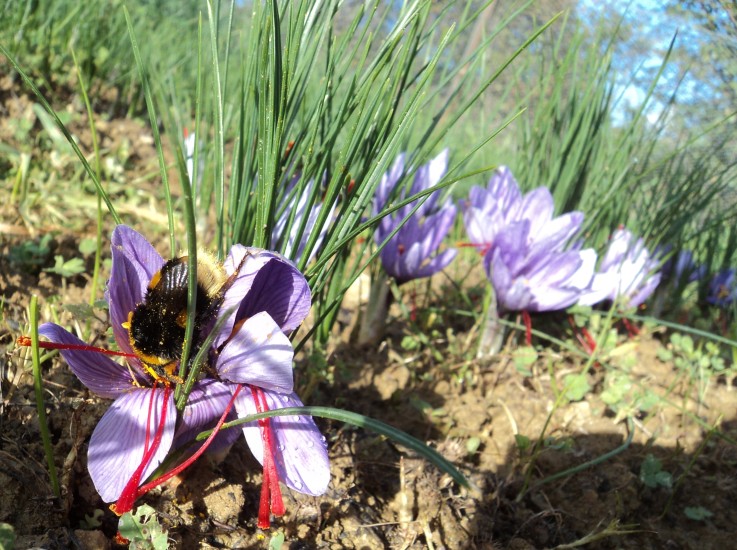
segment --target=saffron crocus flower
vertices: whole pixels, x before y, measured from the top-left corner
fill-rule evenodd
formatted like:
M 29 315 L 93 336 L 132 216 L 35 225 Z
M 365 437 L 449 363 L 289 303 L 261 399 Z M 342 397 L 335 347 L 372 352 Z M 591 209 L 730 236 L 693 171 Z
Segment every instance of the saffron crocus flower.
M 522 196 L 517 183 L 508 167 L 502 165 L 491 178 L 486 188 L 474 186 L 470 190 L 468 199 L 462 202 L 463 218 L 469 243 L 478 249 L 482 255 L 486 254 L 494 241 L 496 236 L 501 229 L 513 221 L 518 210 L 517 206 Z
M 657 271 L 660 262 L 650 254 L 641 238 L 636 240 L 633 234 L 625 229 L 618 229 L 613 234 L 606 253 L 597 272 L 594 276 L 590 290 L 578 301 L 582 305 L 591 305 L 605 300 L 616 301 L 617 299 L 624 300 L 626 307 L 633 308 L 639 307 L 654 291 L 660 282 L 661 274 Z
M 121 492 L 142 481 L 160 464 L 170 449 L 182 444 L 201 431 L 212 427 L 236 397 L 236 410 L 263 410 L 301 404 L 292 391 L 292 345 L 284 333 L 297 327 L 309 311 L 310 295 L 305 279 L 293 265 L 278 254 L 235 245 L 224 267 L 233 280 L 224 295 L 219 315 L 228 315 L 215 339 L 210 360 L 224 380 L 203 379 L 197 383 L 178 422 L 169 385 L 151 388 L 151 381 L 132 351 L 126 326 L 128 315 L 144 298 L 149 283 L 164 264 L 164 260 L 142 236 L 128 227 L 118 225 L 112 236 L 113 264 L 107 294 L 113 331 L 118 345 L 129 358 L 128 367 L 78 349 L 61 349 L 62 354 L 82 382 L 98 395 L 116 399 L 95 430 L 90 442 L 88 462 L 91 476 L 104 501 L 111 502 L 120 498 Z M 264 440 L 274 443 L 265 449 L 263 444 L 253 442 L 252 428 L 243 428 L 255 457 L 266 463 L 270 460 L 272 476 L 264 479 L 265 488 L 278 495 L 278 480 L 299 491 L 315 494 L 325 491 L 329 478 L 329 466 L 325 442 L 311 418 L 299 418 L 261 423 Z M 48 324 L 40 327 L 40 333 L 54 342 L 78 346 L 84 344 L 59 326 Z M 218 434 L 222 447 L 239 435 L 236 429 Z M 128 497 L 126 507 L 116 509 L 121 513 L 130 509 L 133 501 Z M 268 505 L 263 522 L 260 510 L 259 525 L 268 524 Z
M 400 284 L 413 279 L 427 277 L 445 268 L 453 260 L 457 253 L 456 249 L 448 249 L 438 254 L 439 247 L 451 228 L 456 214 L 456 207 L 448 200 L 438 205 L 439 193 L 432 193 L 427 198 L 419 199 L 408 204 L 382 219 L 375 232 L 375 242 L 381 245 L 404 219 L 409 217 L 401 228 L 386 244 L 380 254 L 382 264 L 386 272 Z M 394 196 L 394 200 L 400 201 L 426 190 L 439 183 L 447 170 L 448 150 L 446 149 L 428 163 L 418 168 L 409 191 L 404 190 Z M 378 215 L 387 205 L 404 172 L 404 155 L 399 155 L 389 172 L 383 176 L 374 200 L 374 214 Z M 423 200 L 418 209 L 410 216 L 411 211 Z
M 118 225 L 112 236 L 112 266 L 107 295 L 114 336 L 119 347 L 127 356 L 128 365 L 124 366 L 103 355 L 85 350 L 85 343 L 58 325 L 49 322 L 39 327 L 39 333 L 54 343 L 73 347 L 59 350 L 74 373 L 87 388 L 100 397 L 114 399 L 113 403 L 103 416 L 93 432 L 88 449 L 88 468 L 94 484 L 104 502 L 116 502 L 135 474 L 141 483 L 157 468 L 172 447 L 177 430 L 177 412 L 174 406 L 171 389 L 155 385 L 132 352 L 127 332 L 123 327 L 129 311 L 142 301 L 150 278 L 163 266 L 164 261 L 146 240 L 130 228 Z M 208 393 L 208 399 L 194 399 L 188 403 L 183 417 L 198 419 L 198 432 L 211 427 L 227 406 L 231 394 L 222 382 L 210 381 L 196 383 L 193 394 Z M 157 447 L 153 448 L 149 443 L 156 435 L 160 434 Z M 153 450 L 145 465 L 141 464 L 147 450 Z M 189 425 L 185 419 L 180 427 Z M 233 437 L 225 433 L 221 436 Z
M 706 299 L 709 304 L 724 308 L 731 306 L 737 301 L 737 282 L 735 269 L 731 268 L 727 268 L 720 271 L 714 275 L 709 284 L 708 291 Z
M 516 182 L 508 167 L 501 167 L 495 172 L 486 188 L 475 187 L 471 189 L 469 199 L 464 204 L 464 221 L 469 241 L 474 246 L 484 255 L 494 246 L 497 236 L 513 223 L 527 220 L 529 224 L 526 241 L 530 245 L 534 242 L 536 247 L 552 252 L 560 252 L 566 248 L 571 237 L 578 232 L 583 221 L 583 213 L 573 212 L 554 217 L 554 200 L 548 188 L 543 186 L 534 189 L 522 196 Z
M 582 222 L 576 217 L 566 217 L 568 227 L 558 223 L 540 226 L 539 241 L 532 234 L 532 222 L 528 219 L 512 223 L 504 228 L 496 235 L 495 242 L 484 258 L 484 265 L 497 297 L 498 307 L 501 312 L 518 311 L 529 311 L 538 312 L 564 309 L 577 302 L 581 294 L 590 285 L 596 261 L 596 254 L 592 249 L 580 250 L 561 250 L 569 235 L 574 233 Z
M 672 280 L 675 285 L 683 286 L 689 283 L 696 281 L 704 276 L 706 271 L 706 266 L 697 264 L 693 258 L 693 254 L 690 250 L 682 249 L 676 254 L 671 254 L 669 258 L 664 262 L 660 270 L 662 276 L 662 280 Z M 655 253 L 661 257 L 668 253 L 672 247 L 669 245 L 663 248 L 662 254 Z
M 299 326 L 309 312 L 311 301 L 309 287 L 304 277 L 293 264 L 277 253 L 234 245 L 224 264 L 225 272 L 233 281 L 225 291 L 219 317 L 227 316 L 215 337 L 210 360 L 221 380 L 216 388 L 208 387 L 201 389 L 221 396 L 224 387 L 226 396 L 240 392 L 235 402 L 236 411 L 239 417 L 266 410 L 303 405 L 293 391 L 293 348 L 286 334 Z M 243 432 L 254 455 L 264 466 L 264 491 L 271 496 L 271 510 L 276 514 L 283 514 L 278 482 L 282 481 L 292 489 L 317 496 L 326 490 L 330 474 L 325 440 L 310 417 L 276 417 L 244 426 Z M 270 504 L 262 499 L 259 514 L 259 526 L 268 527 Z M 160 266 L 164 261 L 151 247 L 145 255 L 147 262 Z M 185 429 L 195 433 L 206 419 L 196 416 Z M 111 286 L 111 306 L 114 301 Z M 149 276 L 142 279 L 148 284 Z

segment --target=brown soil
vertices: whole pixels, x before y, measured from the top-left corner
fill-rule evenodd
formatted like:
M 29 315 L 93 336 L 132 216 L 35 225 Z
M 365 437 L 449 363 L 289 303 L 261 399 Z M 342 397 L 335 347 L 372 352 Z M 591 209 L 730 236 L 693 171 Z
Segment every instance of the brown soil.
M 591 389 L 581 401 L 555 403 L 565 375 L 583 370 L 582 359 L 576 354 L 556 352 L 548 345 L 527 375 L 514 368 L 515 337 L 493 360 L 469 360 L 477 334 L 467 318 L 447 315 L 420 328 L 433 338 L 412 348 L 419 329 L 403 320 L 397 307 L 385 340 L 375 349 L 357 348 L 339 334 L 327 358 L 328 372 L 306 399 L 310 404 L 340 407 L 382 420 L 427 442 L 455 464 L 466 476 L 472 488 L 461 487 L 418 456 L 376 434 L 335 422 L 317 420 L 328 439 L 333 478 L 327 494 L 315 499 L 283 489 L 288 513 L 273 521 L 271 534 L 256 528 L 261 473 L 244 442 L 239 440 L 222 463 L 203 462 L 142 500 L 155 508 L 174 548 L 262 548 L 277 531 L 285 536 L 284 548 L 450 548 L 611 548 L 718 549 L 735 547 L 737 532 L 737 446 L 736 393 L 730 379 L 714 379 L 702 399 L 671 364 L 657 360 L 662 334 L 645 333 L 633 338 L 620 336 L 620 346 L 605 366 L 594 366 L 587 375 Z M 39 268 L 53 265 L 52 255 L 75 256 L 80 240 L 94 232 L 94 201 L 67 216 L 74 221 L 70 227 L 51 211 L 16 211 L 6 200 L 0 236 L 0 290 L 3 302 L 0 342 L 7 352 L 2 358 L 2 414 L 0 424 L 0 521 L 12 524 L 18 537 L 16 548 L 103 548 L 111 546 L 118 522 L 97 495 L 86 471 L 86 452 L 90 434 L 109 403 L 91 395 L 57 357 L 43 364 L 44 396 L 63 497 L 53 497 L 40 438 L 27 350 L 15 348 L 15 338 L 26 333 L 29 295 L 40 295 L 40 317 L 74 327 L 74 317 L 62 306 L 89 301 L 89 277 L 81 275 L 64 280 Z M 549 480 L 555 473 L 602 458 L 628 440 L 628 426 L 601 400 L 607 371 L 626 370 L 636 385 L 667 399 L 646 412 L 632 411 L 634 437 L 620 452 L 571 475 Z M 127 140 L 146 152 L 127 157 L 121 181 L 156 169 L 142 123 L 111 119 L 104 123 L 111 155 Z M 12 261 L 11 250 L 49 231 L 55 232 L 47 257 L 35 267 Z M 9 143 L 9 113 L 24 113 L 30 99 L 6 89 L 1 95 L 0 142 Z M 153 201 L 134 193 L 127 196 L 128 220 L 164 220 Z M 672 475 L 672 486 L 647 487 L 639 472 L 650 454 Z M 91 339 L 104 342 L 106 326 L 104 311 L 90 322 Z M 297 373 L 304 388 L 310 366 L 306 351 L 298 357 Z M 446 307 L 455 290 L 448 288 L 429 304 Z M 519 449 L 526 436 L 531 443 L 542 437 L 539 453 Z M 9 169 L 2 186 L 9 197 L 15 172 Z M 705 510 L 704 519 L 689 519 L 685 511 Z M 359 304 L 346 303 L 349 322 Z M 86 144 L 85 123 L 75 127 Z M 58 196 L 39 209 L 64 203 Z

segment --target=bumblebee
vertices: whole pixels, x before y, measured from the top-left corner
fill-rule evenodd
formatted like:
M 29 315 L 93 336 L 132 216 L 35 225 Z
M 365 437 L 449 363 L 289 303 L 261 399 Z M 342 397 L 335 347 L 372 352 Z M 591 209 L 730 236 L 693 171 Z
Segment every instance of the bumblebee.
M 130 345 L 151 376 L 166 383 L 184 383 L 175 373 L 182 354 L 188 317 L 188 256 L 182 256 L 167 261 L 152 278 L 148 286 L 144 300 L 129 313 L 127 322 L 122 324 L 129 332 Z M 203 330 L 216 315 L 223 301 L 225 292 L 236 276 L 228 278 L 222 265 L 208 253 L 198 250 L 197 263 L 197 292 L 194 325 L 195 338 L 199 337 Z

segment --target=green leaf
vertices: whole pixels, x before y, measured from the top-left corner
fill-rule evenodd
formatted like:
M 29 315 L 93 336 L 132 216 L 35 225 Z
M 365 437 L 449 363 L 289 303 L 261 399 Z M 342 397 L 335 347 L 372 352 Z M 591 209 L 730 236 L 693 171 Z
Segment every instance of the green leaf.
M 11 524 L 0 522 L 0 550 L 13 550 L 15 546 L 15 535 L 14 528 Z
M 96 239 L 92 238 L 85 238 L 80 241 L 78 248 L 80 252 L 83 256 L 87 256 L 91 255 L 95 253 L 97 249 L 97 243 Z
M 591 388 L 588 382 L 586 374 L 570 374 L 565 376 L 564 380 L 565 388 L 565 395 L 568 400 L 573 401 L 578 401 L 584 398 Z
M 519 451 L 522 452 L 530 448 L 531 442 L 530 438 L 526 436 L 519 434 L 515 434 L 515 443 Z
M 126 513 L 121 516 L 119 523 L 119 529 L 120 535 L 130 541 L 129 549 L 142 550 L 166 550 L 168 547 L 168 538 L 166 533 L 158 521 L 155 510 L 148 505 L 142 505 L 133 512 Z
M 417 350 L 420 345 L 419 341 L 413 336 L 407 335 L 402 338 L 401 345 L 402 349 L 409 351 Z
M 515 350 L 512 355 L 515 367 L 517 371 L 526 376 L 531 376 L 532 372 L 528 367 L 536 362 L 538 358 L 538 352 L 532 346 L 524 346 Z
M 328 407 L 311 407 L 291 407 L 272 410 L 247 416 L 224 424 L 223 428 L 229 428 L 260 419 L 276 416 L 299 415 L 307 415 L 333 419 L 379 433 L 412 450 L 423 456 L 437 467 L 449 475 L 458 483 L 463 486 L 468 487 L 468 482 L 462 474 L 444 457 L 434 449 L 417 439 L 381 421 L 356 413 Z M 195 439 L 199 441 L 206 439 L 210 432 L 201 432 Z
M 632 383 L 629 377 L 623 373 L 619 373 L 615 371 L 613 374 L 607 376 L 606 381 L 606 388 L 601 394 L 601 398 L 604 403 L 613 407 L 621 403 L 630 392 L 632 388 Z
M 697 521 L 702 521 L 709 518 L 713 516 L 712 512 L 702 506 L 696 506 L 692 507 L 684 507 L 684 513 L 689 519 Z
M 64 260 L 63 256 L 59 255 L 55 255 L 55 267 L 43 269 L 46 272 L 56 273 L 65 279 L 84 272 L 85 268 L 84 261 L 80 258 L 73 258 L 67 261 Z
M 662 463 L 655 457 L 651 454 L 648 454 L 643 461 L 640 472 L 640 479 L 647 487 L 652 488 L 661 487 L 670 488 L 672 485 L 672 475 L 666 471 L 662 470 Z

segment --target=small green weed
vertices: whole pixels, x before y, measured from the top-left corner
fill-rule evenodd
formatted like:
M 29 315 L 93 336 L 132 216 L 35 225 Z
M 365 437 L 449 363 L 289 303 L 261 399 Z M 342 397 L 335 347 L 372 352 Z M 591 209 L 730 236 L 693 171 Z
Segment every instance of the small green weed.
M 657 353 L 658 359 L 664 362 L 672 362 L 681 375 L 687 378 L 689 386 L 696 384 L 698 389 L 698 395 L 700 402 L 704 400 L 711 380 L 717 376 L 725 375 L 731 382 L 735 375 L 733 367 L 728 367 L 722 355 L 720 347 L 712 341 L 702 340 L 695 342 L 691 336 L 678 333 L 673 333 L 670 338 L 670 342 L 668 348 L 660 348 Z
M 671 474 L 663 469 L 661 461 L 649 453 L 643 461 L 640 470 L 640 479 L 645 486 L 654 489 L 660 487 L 670 489 L 672 486 L 673 479 Z
M 15 246 L 10 249 L 9 256 L 10 262 L 25 271 L 33 271 L 45 263 L 50 254 L 50 247 L 51 235 L 47 234 L 37 240 L 32 240 L 26 241 L 19 245 Z
M 120 519 L 119 524 L 119 534 L 130 541 L 130 550 L 166 550 L 168 547 L 168 539 L 167 534 L 159 523 L 154 509 L 147 505 L 142 505 L 133 512 L 124 514 Z
M 695 506 L 691 507 L 684 507 L 684 515 L 688 518 L 695 521 L 704 521 L 712 517 L 713 513 L 707 509 L 702 506 Z
M 84 272 L 85 268 L 84 261 L 80 258 L 75 257 L 66 261 L 62 255 L 55 255 L 55 265 L 50 268 L 46 268 L 42 271 L 58 274 L 64 279 L 69 278 Z

